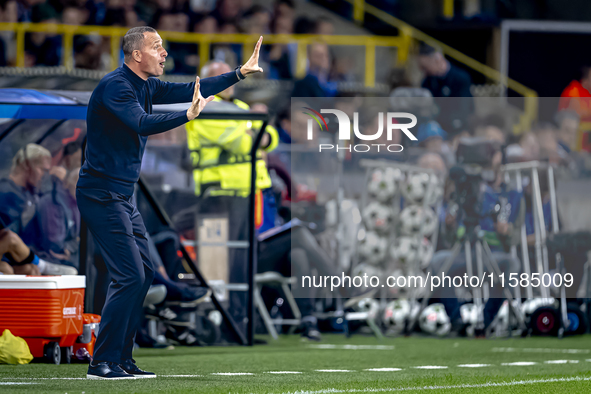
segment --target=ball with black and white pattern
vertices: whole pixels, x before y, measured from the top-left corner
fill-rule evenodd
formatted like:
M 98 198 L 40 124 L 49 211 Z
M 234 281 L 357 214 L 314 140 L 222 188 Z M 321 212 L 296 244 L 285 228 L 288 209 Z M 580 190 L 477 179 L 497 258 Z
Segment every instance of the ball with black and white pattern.
M 460 314 L 462 322 L 465 324 L 466 335 L 470 337 L 474 336 L 475 331 L 479 318 L 479 316 L 482 312 L 484 306 L 478 307 L 472 303 L 467 303 L 460 306 Z
M 383 311 L 382 318 L 383 323 L 387 328 L 388 332 L 398 334 L 403 332 L 406 326 L 406 322 L 410 315 L 411 311 L 411 307 L 409 301 L 405 299 L 397 299 L 387 304 Z
M 438 225 L 435 214 L 429 207 L 425 210 L 421 207 L 416 205 L 410 205 L 403 209 L 399 217 L 401 234 L 411 236 L 420 234 L 421 230 L 425 236 L 429 236 L 434 233 Z
M 419 262 L 420 254 L 420 245 L 416 237 L 403 236 L 405 237 L 400 237 L 395 240 L 390 248 L 390 253 L 392 258 L 402 264 L 407 266 Z
M 427 205 L 434 205 L 443 193 L 441 182 L 437 176 L 424 173 L 414 173 L 409 175 L 402 189 L 402 194 L 408 202 L 421 205 L 426 200 Z
M 429 334 L 437 336 L 446 336 L 451 330 L 451 323 L 443 304 L 436 303 L 428 306 L 422 311 L 419 317 L 419 325 L 422 331 Z
M 387 206 L 375 201 L 369 204 L 363 211 L 363 215 L 364 223 L 366 227 L 369 231 L 376 231 L 382 233 L 387 232 L 392 226 L 394 218 L 392 209 Z
M 388 244 L 387 239 L 374 232 L 370 231 L 365 233 L 365 236 L 358 242 L 358 252 L 360 261 L 373 265 L 379 265 L 383 263 L 387 256 Z
M 393 168 L 385 168 L 383 169 L 375 169 L 371 174 L 368 182 L 367 189 L 369 197 L 383 203 L 389 202 L 394 196 L 397 190 L 399 182 L 403 179 L 403 174 L 399 169 Z
M 376 276 L 381 282 L 384 275 L 384 271 L 379 267 L 369 264 L 365 263 L 361 263 L 356 265 L 351 271 L 351 279 L 355 284 L 360 283 L 358 278 L 356 281 L 353 277 L 359 276 L 363 281 L 361 287 L 366 288 L 370 288 L 371 283 L 370 281 L 372 277 Z
M 370 298 L 364 298 L 360 300 L 354 305 L 353 304 L 353 309 L 358 312 L 367 312 L 369 318 L 374 318 L 378 315 L 379 311 L 379 303 L 376 299 Z

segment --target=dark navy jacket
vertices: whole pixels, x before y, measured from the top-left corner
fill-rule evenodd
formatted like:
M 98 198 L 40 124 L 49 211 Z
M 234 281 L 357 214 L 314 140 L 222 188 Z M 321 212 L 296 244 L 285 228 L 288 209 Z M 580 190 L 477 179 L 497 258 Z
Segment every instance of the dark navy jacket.
M 139 178 L 143 154 L 148 136 L 170 130 L 188 122 L 186 111 L 152 115 L 152 105 L 192 102 L 195 83 L 168 83 L 152 77 L 144 81 L 125 64 L 103 78 L 93 92 L 88 106 L 87 117 L 87 140 L 85 161 L 80 171 L 80 178 L 77 186 L 81 188 L 95 188 L 107 190 L 129 196 L 133 195 L 134 185 Z M 239 81 L 235 71 L 215 77 L 200 80 L 200 87 L 203 97 L 217 94 Z

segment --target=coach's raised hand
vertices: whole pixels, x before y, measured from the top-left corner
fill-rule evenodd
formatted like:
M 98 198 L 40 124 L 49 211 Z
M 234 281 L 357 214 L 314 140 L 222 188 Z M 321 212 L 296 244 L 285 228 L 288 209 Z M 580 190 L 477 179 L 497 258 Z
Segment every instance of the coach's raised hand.
M 191 106 L 187 111 L 187 119 L 191 120 L 195 119 L 201 112 L 207 103 L 211 102 L 214 98 L 214 96 L 210 96 L 206 98 L 203 98 L 200 91 L 200 78 L 196 76 L 196 81 L 194 90 L 194 94 Z
M 262 35 L 257 42 L 253 53 L 248 61 L 240 68 L 240 72 L 245 76 L 256 73 L 263 72 L 263 70 L 258 64 L 259 58 L 259 54 L 263 39 Z

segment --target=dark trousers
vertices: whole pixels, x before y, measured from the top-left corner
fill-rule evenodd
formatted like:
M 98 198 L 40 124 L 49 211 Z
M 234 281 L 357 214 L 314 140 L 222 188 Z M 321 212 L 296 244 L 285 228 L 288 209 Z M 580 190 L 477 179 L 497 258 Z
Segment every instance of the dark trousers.
M 294 295 L 304 296 L 304 298 L 296 298 L 296 302 L 303 317 L 312 315 L 314 301 L 311 288 L 301 289 L 301 277 L 305 275 L 311 275 L 311 269 L 307 254 L 303 248 L 292 248 L 292 240 L 291 231 L 273 237 L 258 243 L 258 260 L 257 269 L 258 273 L 262 273 L 270 271 L 278 272 L 284 276 L 289 277 L 294 276 L 298 279 L 292 287 Z
M 142 317 L 142 304 L 154 277 L 154 270 L 150 257 L 144 223 L 137 209 L 132 202 L 132 197 L 105 190 L 78 188 L 76 194 L 79 211 L 100 250 L 109 273 L 111 277 L 111 281 L 101 316 L 101 322 L 94 353 L 94 360 L 119 363 L 131 358 L 135 336 Z
M 295 226 L 290 231 L 286 231 L 259 242 L 258 247 L 258 273 L 273 271 L 279 272 L 284 276 L 292 276 L 298 279 L 292 287 L 292 291 L 303 317 L 312 315 L 315 295 L 312 287 L 302 287 L 302 277 L 312 275 L 312 269 L 316 269 L 321 276 L 340 276 L 336 264 L 319 245 L 314 236 L 307 227 Z

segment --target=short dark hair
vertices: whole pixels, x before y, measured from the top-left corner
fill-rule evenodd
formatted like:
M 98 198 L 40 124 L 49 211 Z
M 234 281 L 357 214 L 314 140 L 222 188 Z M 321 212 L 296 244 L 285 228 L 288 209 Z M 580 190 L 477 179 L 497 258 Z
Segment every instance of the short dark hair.
M 249 18 L 256 14 L 265 13 L 270 13 L 270 10 L 269 10 L 265 7 L 259 4 L 255 4 L 243 13 L 242 18 Z
M 422 41 L 419 45 L 419 55 L 422 56 L 431 56 L 435 54 L 436 53 L 440 52 L 440 49 L 430 45 Z
M 284 4 L 290 8 L 293 9 L 295 9 L 295 4 L 293 0 L 277 0 L 275 3 L 275 7 L 276 9 L 279 5 Z
M 147 26 L 141 26 L 129 29 L 123 38 L 122 47 L 126 61 L 132 54 L 134 50 L 139 50 L 143 47 L 144 39 L 144 33 L 148 32 L 151 33 L 158 33 L 154 28 Z

